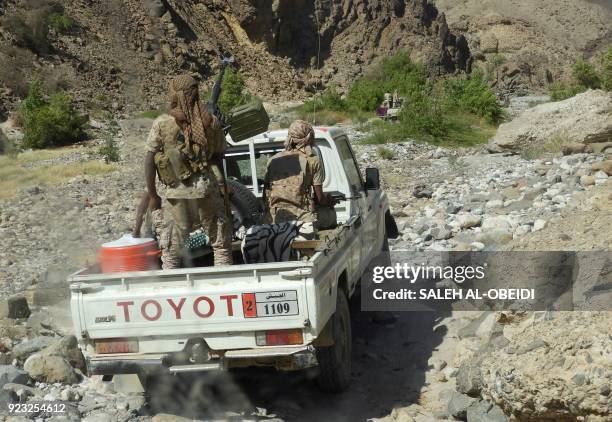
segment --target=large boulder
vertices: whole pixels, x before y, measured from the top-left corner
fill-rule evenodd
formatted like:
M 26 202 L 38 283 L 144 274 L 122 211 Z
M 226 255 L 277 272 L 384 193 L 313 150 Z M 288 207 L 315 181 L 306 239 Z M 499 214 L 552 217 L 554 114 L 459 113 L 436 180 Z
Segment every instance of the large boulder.
M 28 374 L 24 371 L 12 365 L 0 365 L 0 389 L 4 388 L 4 385 L 9 383 L 26 384 L 29 380 Z
M 605 160 L 607 161 L 598 162 L 592 165 L 592 170 L 595 172 L 599 171 L 603 171 L 605 173 L 609 176 L 612 176 L 612 160 Z
M 459 367 L 456 379 L 457 385 L 457 391 L 466 395 L 473 397 L 478 397 L 482 387 L 482 376 L 480 366 L 480 360 L 473 358 L 462 363 Z
M 26 340 L 18 344 L 12 349 L 12 353 L 14 357 L 20 360 L 24 360 L 31 355 L 43 349 L 53 343 L 53 338 L 48 337 L 44 336 L 41 336 Z
M 4 299 L 0 300 L 0 318 L 9 318 L 13 319 L 22 318 L 26 318 L 30 316 L 30 310 L 26 298 L 22 295 L 15 295 Z
M 508 417 L 506 416 L 501 408 L 486 401 L 482 399 L 482 401 L 475 403 L 468 407 L 466 413 L 466 417 L 468 422 L 508 422 Z
M 78 347 L 78 343 L 76 337 L 72 335 L 69 335 L 52 344 L 43 350 L 41 353 L 48 356 L 54 355 L 63 357 L 74 367 L 79 369 L 84 372 L 85 370 L 85 361 L 83 355 Z
M 453 393 L 447 407 L 448 413 L 455 418 L 459 420 L 466 420 L 467 414 L 467 409 L 478 399 L 457 392 L 453 392 Z
M 68 361 L 63 357 L 55 355 L 45 355 L 41 353 L 36 353 L 28 358 L 24 364 L 25 371 L 34 379 L 38 381 L 50 383 L 62 383 L 71 384 L 77 382 L 78 378 L 74 370 Z
M 39 352 L 32 355 L 24 362 L 24 370 L 34 379 L 38 381 L 53 383 L 53 382 L 72 383 L 76 382 L 78 378 L 75 368 L 85 371 L 85 365 L 84 359 L 77 345 L 77 339 L 73 336 L 66 336 L 54 342 Z
M 563 101 L 542 104 L 527 110 L 512 121 L 500 125 L 490 147 L 491 151 L 509 151 L 516 152 L 526 148 L 541 147 L 558 137 L 567 142 L 575 142 L 583 144 L 603 143 L 612 141 L 612 93 L 599 90 L 589 90 Z

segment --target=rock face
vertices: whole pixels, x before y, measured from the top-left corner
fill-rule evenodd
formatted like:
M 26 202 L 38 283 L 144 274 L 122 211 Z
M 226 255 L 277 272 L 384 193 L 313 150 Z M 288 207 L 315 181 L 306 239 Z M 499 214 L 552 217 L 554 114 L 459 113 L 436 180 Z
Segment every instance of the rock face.
M 551 142 L 555 138 L 565 141 L 589 144 L 605 143 L 612 141 L 612 93 L 599 90 L 590 90 L 563 101 L 539 105 L 529 110 L 510 122 L 501 125 L 492 141 L 492 147 L 496 149 L 515 152 L 525 148 L 534 147 L 544 147 L 547 142 Z
M 314 85 L 332 84 L 343 87 L 370 64 L 394 51 L 401 50 L 410 50 L 416 60 L 420 60 L 431 73 L 435 75 L 470 70 L 471 56 L 464 36 L 454 34 L 449 30 L 444 14 L 440 14 L 434 5 L 424 0 L 333 0 L 321 2 L 298 0 L 283 0 L 272 2 L 264 2 L 253 0 L 235 0 L 223 6 L 217 1 L 169 0 L 168 3 L 183 22 L 198 38 L 207 40 L 215 49 L 230 51 L 239 58 L 245 71 L 249 72 L 267 61 L 278 63 L 278 57 L 288 57 L 290 64 L 300 69 L 309 69 L 319 67 L 312 76 Z M 284 71 L 278 66 L 271 76 L 276 79 Z M 260 49 L 259 45 L 264 45 L 267 51 Z M 260 84 L 265 82 L 258 78 Z
M 369 65 L 392 52 L 407 50 L 434 75 L 470 70 L 471 57 L 466 38 L 449 30 L 445 17 L 428 0 L 327 0 L 323 1 L 287 0 L 268 1 L 254 0 L 125 0 L 116 3 L 67 0 L 62 2 L 68 16 L 75 20 L 77 26 L 88 30 L 68 35 L 51 34 L 50 43 L 59 54 L 47 56 L 42 71 L 69 86 L 75 97 L 93 100 L 99 108 L 117 113 L 136 111 L 165 104 L 167 97 L 167 79 L 173 75 L 188 72 L 201 75 L 210 89 L 222 52 L 234 56 L 250 91 L 265 99 L 278 99 L 278 93 L 293 99 L 305 98 L 312 89 L 332 84 L 344 88 Z M 17 103 L 27 84 L 15 82 L 9 95 L 0 87 L 0 121 L 10 106 Z M 39 71 L 31 64 L 37 61 L 33 52 L 24 65 L 14 64 L 8 53 L 0 48 L 0 62 L 7 62 L 11 68 L 20 68 L 26 81 Z M 45 3 L 15 0 L 2 7 L 4 16 Z M 4 38 L 0 31 L 0 41 L 10 46 L 10 37 Z M 106 93 L 104 98 L 95 94 Z
M 519 313 L 511 311 L 498 312 L 484 312 L 458 331 L 462 341 L 455 345 L 458 351 L 450 365 L 459 365 L 456 380 L 456 391 L 449 391 L 440 399 L 447 403 L 447 413 L 456 419 L 471 422 L 505 422 L 510 420 L 531 421 L 558 421 L 583 420 L 587 422 L 609 421 L 612 414 L 612 396 L 610 386 L 612 374 L 612 355 L 609 348 L 609 335 L 605 330 L 612 322 L 612 314 L 608 312 L 585 311 L 578 318 L 575 313 L 554 311 Z M 476 329 L 487 332 L 476 343 L 473 336 L 465 336 L 469 331 L 473 334 Z M 493 325 L 484 323 L 491 318 L 495 321 Z
M 515 92 L 536 87 L 546 87 L 551 80 L 569 74 L 576 59 L 582 57 L 587 58 L 595 56 L 608 48 L 612 40 L 612 31 L 609 23 L 612 19 L 612 4 L 606 0 L 575 0 L 569 1 L 541 0 L 536 3 L 520 0 L 436 0 L 435 4 L 441 12 L 445 13 L 451 29 L 464 32 L 475 59 L 474 67 L 485 71 L 501 91 Z
M 503 328 L 510 341 L 507 346 L 482 356 L 482 395 L 485 399 L 498 404 L 504 408 L 508 414 L 513 414 L 520 420 L 561 420 L 582 415 L 599 415 L 607 421 L 612 413 L 612 399 L 608 388 L 612 374 L 612 358 L 609 348 L 609 335 L 599 330 L 610 325 L 610 315 L 605 312 L 584 312 L 579 319 L 568 313 L 554 313 L 545 318 L 532 315 L 526 321 Z M 535 339 L 528 342 L 524 339 Z M 601 420 L 595 418 L 586 420 Z

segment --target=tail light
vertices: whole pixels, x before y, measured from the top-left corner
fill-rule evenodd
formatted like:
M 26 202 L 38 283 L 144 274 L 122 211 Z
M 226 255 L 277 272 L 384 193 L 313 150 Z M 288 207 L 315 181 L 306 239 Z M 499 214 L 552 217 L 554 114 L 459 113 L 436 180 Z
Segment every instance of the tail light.
M 256 344 L 259 346 L 269 346 L 292 345 L 298 345 L 303 344 L 303 333 L 302 329 L 288 329 L 286 330 L 273 330 L 256 333 Z
M 131 339 L 113 338 L 115 339 L 103 339 L 95 340 L 95 350 L 97 354 L 105 354 L 128 353 L 137 353 L 139 350 L 138 341 Z

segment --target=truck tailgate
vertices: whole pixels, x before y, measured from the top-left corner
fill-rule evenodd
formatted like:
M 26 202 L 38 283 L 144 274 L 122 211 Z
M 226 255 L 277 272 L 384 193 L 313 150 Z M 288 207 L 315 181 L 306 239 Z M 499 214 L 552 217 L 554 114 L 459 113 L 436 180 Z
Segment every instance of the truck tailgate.
M 308 319 L 308 298 L 305 279 L 310 270 L 307 263 L 291 263 L 246 265 L 221 268 L 200 268 L 188 270 L 171 270 L 134 273 L 91 275 L 76 275 L 71 278 L 72 307 L 77 333 L 92 339 L 162 336 L 225 333 L 303 327 Z

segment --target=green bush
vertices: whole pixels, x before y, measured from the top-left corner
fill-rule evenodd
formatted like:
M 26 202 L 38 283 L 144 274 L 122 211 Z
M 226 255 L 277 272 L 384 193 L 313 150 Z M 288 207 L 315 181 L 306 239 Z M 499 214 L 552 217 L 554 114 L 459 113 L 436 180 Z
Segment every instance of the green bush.
M 49 23 L 52 28 L 57 32 L 63 34 L 68 34 L 73 30 L 75 25 L 74 21 L 70 18 L 61 13 L 52 13 L 49 18 Z
M 140 113 L 135 117 L 140 118 L 155 119 L 165 113 L 166 112 L 162 109 L 151 109 L 153 110 L 148 110 Z
M 367 144 L 382 144 L 389 143 L 406 141 L 409 137 L 405 128 L 401 124 L 379 121 L 372 125 L 370 136 L 363 140 L 362 143 Z
M 120 161 L 120 151 L 115 139 L 120 130 L 119 126 L 115 120 L 110 120 L 104 133 L 103 138 L 103 143 L 98 152 L 104 159 L 107 164 Z
M 599 70 L 595 65 L 580 59 L 576 61 L 572 69 L 572 79 L 569 81 L 557 81 L 550 85 L 549 89 L 552 101 L 558 101 L 563 100 L 571 97 L 588 89 L 602 89 L 608 91 L 612 91 L 612 46 L 601 56 L 599 63 Z
M 446 80 L 444 84 L 444 103 L 448 109 L 458 111 L 466 111 L 485 118 L 489 123 L 498 123 L 502 118 L 502 109 L 494 93 L 485 82 L 483 76 L 478 72 L 474 72 L 469 79 L 463 79 L 455 78 Z
M 378 156 L 383 159 L 388 160 L 392 160 L 395 158 L 395 154 L 391 149 L 381 146 L 376 149 L 376 151 Z
M 600 87 L 600 80 L 599 76 L 597 72 L 592 64 L 588 63 L 581 59 L 576 61 L 573 67 L 573 76 L 578 84 L 588 88 L 596 89 Z
M 393 93 L 396 89 L 401 96 L 408 96 L 419 93 L 427 86 L 427 79 L 426 74 L 421 65 L 414 62 L 410 59 L 409 55 L 403 52 L 400 52 L 382 61 L 381 67 L 382 75 L 381 80 L 383 91 Z
M 578 94 L 587 90 L 585 86 L 572 82 L 567 82 L 557 81 L 552 84 L 549 89 L 550 94 L 552 101 L 561 101 L 574 96 Z
M 384 90 L 375 80 L 371 80 L 361 76 L 351 87 L 347 96 L 347 106 L 358 110 L 369 111 L 373 111 L 379 106 L 383 99 L 384 95 Z
M 346 102 L 341 97 L 334 86 L 328 88 L 320 95 L 316 95 L 310 100 L 305 102 L 300 108 L 303 111 L 312 113 L 315 110 L 321 110 L 337 112 L 344 111 L 348 109 Z
M 373 116 L 373 112 L 382 103 L 385 93 L 397 92 L 404 101 L 396 122 L 375 124 L 369 138 L 363 142 L 375 144 L 412 139 L 456 145 L 471 145 L 488 141 L 492 126 L 502 120 L 502 108 L 498 103 L 495 95 L 485 82 L 481 74 L 475 73 L 469 78 L 450 78 L 446 81 L 438 83 L 428 79 L 422 66 L 412 61 L 408 54 L 401 52 L 385 59 L 366 74 L 355 81 L 349 90 L 344 102 L 333 88 L 328 89 L 319 97 L 305 104 L 299 109 L 311 116 L 316 105 L 318 122 L 320 117 L 342 111 L 346 113 Z
M 358 79 L 350 89 L 347 98 L 347 107 L 365 111 L 373 111 L 381 104 L 385 93 L 392 93 L 396 90 L 402 96 L 418 95 L 428 83 L 422 67 L 411 60 L 408 54 L 401 52 L 383 60 L 381 64 L 372 69 L 370 73 Z
M 406 99 L 399 115 L 400 125 L 407 136 L 417 138 L 423 138 L 432 141 L 436 138 L 443 137 L 447 134 L 448 129 L 443 106 L 439 99 L 432 95 L 430 95 L 432 91 L 427 90 L 412 95 Z
M 224 113 L 226 113 L 238 106 L 248 103 L 253 98 L 246 89 L 243 77 L 239 72 L 231 68 L 227 68 L 225 73 L 223 81 L 221 85 L 221 93 L 218 104 L 219 109 Z
M 77 112 L 72 106 L 70 96 L 64 92 L 58 92 L 45 99 L 41 81 L 35 81 L 31 85 L 28 95 L 20 107 L 20 114 L 23 121 L 24 136 L 23 141 L 23 147 L 37 149 L 71 144 L 84 139 L 85 135 L 84 129 L 88 119 Z
M 506 57 L 498 53 L 497 53 L 493 55 L 490 60 L 491 64 L 496 68 L 500 66 L 506 62 L 507 61 Z
M 341 111 L 346 110 L 347 106 L 345 102 L 337 91 L 335 87 L 331 86 L 325 90 L 322 94 L 320 98 L 320 102 L 322 107 L 328 110 L 335 111 Z

